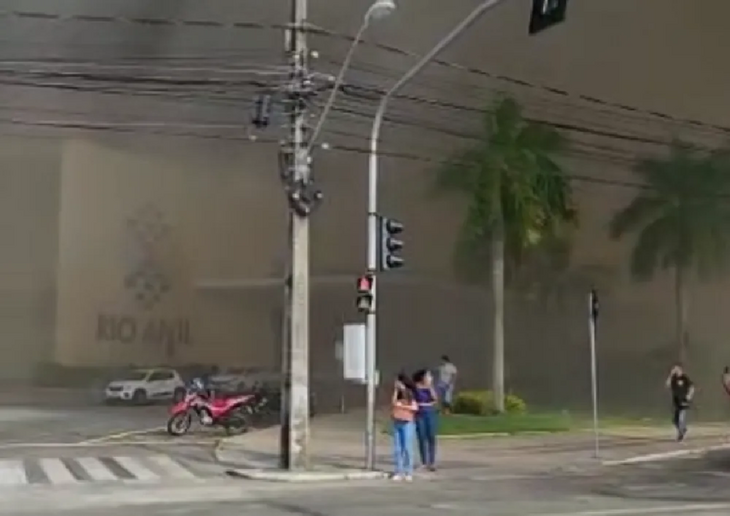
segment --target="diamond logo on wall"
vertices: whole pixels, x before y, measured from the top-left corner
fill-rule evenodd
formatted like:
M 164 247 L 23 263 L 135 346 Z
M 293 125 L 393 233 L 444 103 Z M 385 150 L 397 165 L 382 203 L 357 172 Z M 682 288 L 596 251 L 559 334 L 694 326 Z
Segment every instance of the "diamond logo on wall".
M 135 301 L 146 310 L 152 309 L 171 288 L 170 279 L 165 273 L 158 257 L 158 251 L 165 244 L 171 229 L 170 225 L 165 221 L 161 211 L 152 205 L 146 205 L 136 211 L 126 222 L 126 228 L 130 242 L 134 249 L 135 258 L 131 269 L 124 277 L 124 287 L 131 292 Z

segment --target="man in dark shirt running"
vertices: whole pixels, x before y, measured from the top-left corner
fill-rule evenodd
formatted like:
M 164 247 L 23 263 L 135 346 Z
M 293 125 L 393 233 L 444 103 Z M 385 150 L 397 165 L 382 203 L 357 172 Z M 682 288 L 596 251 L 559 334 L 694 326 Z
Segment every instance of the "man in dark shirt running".
M 673 405 L 673 423 L 677 430 L 677 440 L 682 442 L 687 432 L 687 412 L 694 394 L 694 385 L 691 379 L 685 373 L 680 364 L 675 364 L 670 373 L 666 381 L 667 388 L 671 389 Z

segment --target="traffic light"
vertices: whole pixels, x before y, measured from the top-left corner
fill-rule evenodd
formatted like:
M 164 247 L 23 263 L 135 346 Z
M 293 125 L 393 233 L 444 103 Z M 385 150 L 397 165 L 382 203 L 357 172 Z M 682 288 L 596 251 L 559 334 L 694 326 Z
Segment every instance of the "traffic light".
M 265 94 L 259 94 L 255 100 L 254 105 L 254 111 L 252 117 L 252 124 L 258 129 L 266 129 L 269 125 L 271 116 L 272 100 L 271 95 Z
M 529 26 L 529 34 L 535 34 L 544 30 L 565 20 L 568 0 L 532 0 L 532 9 Z
M 361 275 L 357 280 L 357 296 L 356 305 L 359 312 L 368 313 L 371 311 L 373 300 L 373 294 L 374 276 L 371 274 Z
M 404 227 L 403 224 L 395 220 L 384 217 L 380 217 L 379 224 L 380 256 L 380 270 L 385 271 L 402 267 L 404 263 L 404 259 L 397 254 L 402 250 L 404 243 L 396 237 L 403 232 Z

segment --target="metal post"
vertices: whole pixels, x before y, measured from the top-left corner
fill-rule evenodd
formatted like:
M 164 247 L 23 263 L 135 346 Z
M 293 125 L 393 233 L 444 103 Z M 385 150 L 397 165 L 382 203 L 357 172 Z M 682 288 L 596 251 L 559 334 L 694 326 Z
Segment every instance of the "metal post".
M 592 401 L 593 419 L 594 441 L 594 457 L 599 458 L 599 438 L 598 415 L 598 393 L 597 370 L 596 335 L 596 315 L 594 312 L 594 296 L 593 292 L 589 296 L 589 327 L 590 349 L 591 371 L 591 383 Z
M 281 461 L 289 469 L 304 469 L 309 467 L 309 259 L 309 221 L 307 217 L 299 216 L 291 210 L 291 285 L 290 328 L 288 336 L 289 379 L 287 420 L 288 426 L 288 461 Z M 309 153 L 305 142 L 306 120 L 306 105 L 302 95 L 306 89 L 307 73 L 307 43 L 306 38 L 307 0 L 292 0 L 292 23 L 288 43 L 291 62 L 291 87 L 289 92 L 293 173 L 295 181 L 307 181 L 309 177 Z
M 289 410 L 289 404 L 291 385 L 291 358 L 290 353 L 291 333 L 291 311 L 292 301 L 291 278 L 291 251 L 292 229 L 290 220 L 287 227 L 287 263 L 284 278 L 284 294 L 282 316 L 280 362 L 281 367 L 280 404 L 280 436 L 279 467 L 288 470 L 290 462 L 290 450 L 289 441 L 290 437 Z
M 378 204 L 377 197 L 378 170 L 377 151 L 377 138 L 371 138 L 371 152 L 369 158 L 368 193 L 368 229 L 367 268 L 373 279 L 371 308 L 366 317 L 366 370 L 367 390 L 366 443 L 366 468 L 371 470 L 375 468 L 376 457 L 375 440 L 376 423 L 375 418 L 376 394 L 376 325 L 377 295 L 377 226 L 378 222 L 377 209 Z M 382 113 L 385 109 L 379 109 L 376 115 L 376 123 L 373 130 L 381 125 L 378 120 L 382 119 Z
M 372 302 L 371 309 L 366 318 L 366 356 L 367 378 L 366 464 L 368 469 L 374 469 L 376 452 L 375 447 L 376 359 L 376 343 L 377 279 L 378 201 L 378 145 L 381 127 L 390 98 L 420 72 L 432 60 L 484 14 L 504 0 L 485 0 L 440 41 L 393 85 L 382 97 L 375 116 L 370 137 L 370 148 L 368 174 L 368 187 L 367 264 L 368 272 L 373 274 Z

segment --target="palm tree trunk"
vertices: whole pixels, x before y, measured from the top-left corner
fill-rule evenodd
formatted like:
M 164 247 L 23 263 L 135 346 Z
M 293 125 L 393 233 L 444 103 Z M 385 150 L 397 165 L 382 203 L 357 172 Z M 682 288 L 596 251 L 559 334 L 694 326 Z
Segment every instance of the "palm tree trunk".
M 497 412 L 503 413 L 505 409 L 504 398 L 504 292 L 505 247 L 503 223 L 501 218 L 496 226 L 492 239 L 492 287 L 494 308 L 493 309 L 493 332 L 492 387 L 494 402 L 494 407 Z
M 687 288 L 684 268 L 678 265 L 675 269 L 675 297 L 676 319 L 676 340 L 678 348 L 678 358 L 680 362 L 686 362 L 689 343 L 688 320 L 688 307 L 689 301 L 686 290 Z

